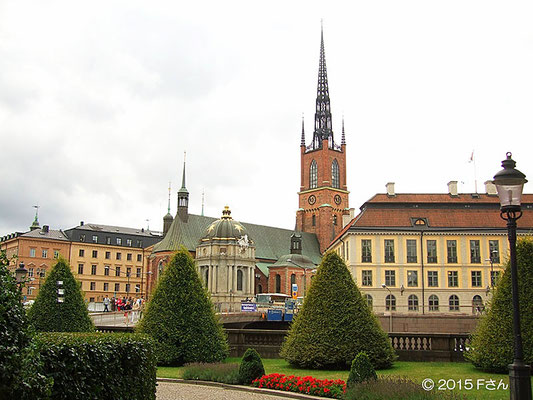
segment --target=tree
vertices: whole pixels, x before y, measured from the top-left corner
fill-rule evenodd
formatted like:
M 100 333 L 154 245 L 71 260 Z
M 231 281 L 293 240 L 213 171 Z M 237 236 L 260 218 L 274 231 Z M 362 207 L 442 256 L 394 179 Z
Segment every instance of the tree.
M 261 358 L 259 354 L 256 350 L 252 348 L 248 348 L 244 354 L 242 358 L 241 363 L 239 369 L 239 377 L 240 383 L 249 385 L 252 381 L 265 375 L 265 370 Z
M 95 330 L 94 325 L 89 315 L 79 283 L 72 274 L 69 264 L 65 259 L 59 258 L 57 262 L 53 267 L 44 283 L 40 288 L 39 293 L 33 305 L 30 309 L 28 313 L 29 320 L 36 330 L 42 332 L 90 332 Z M 58 302 L 58 288 L 64 288 L 63 302 Z M 62 285 L 58 286 L 58 281 L 62 281 Z
M 377 375 L 374 368 L 371 363 L 368 357 L 365 352 L 360 352 L 355 358 L 352 363 L 347 383 L 348 386 L 352 386 L 355 384 L 363 382 L 370 380 L 377 380 Z
M 137 329 L 138 331 L 152 336 L 157 342 L 157 354 L 159 364 L 168 365 L 180 365 L 193 362 L 215 362 L 224 360 L 228 355 L 228 347 L 226 335 L 215 313 L 214 308 L 207 291 L 202 284 L 194 261 L 186 249 L 182 248 L 174 255 L 161 277 Z
M 349 368 L 353 360 L 359 352 L 365 351 L 375 368 L 389 368 L 396 357 L 387 334 L 383 331 L 377 319 L 364 300 L 343 260 L 335 252 L 328 252 L 324 256 L 301 309 L 292 324 L 281 350 L 281 356 L 291 364 L 305 368 Z
M 508 372 L 508 365 L 513 362 L 514 352 L 513 313 L 510 263 L 508 261 L 505 270 L 496 287 L 492 300 L 488 306 L 486 312 L 481 316 L 476 329 L 472 336 L 469 348 L 465 355 L 476 367 L 486 371 L 503 373 Z M 531 310 L 531 300 L 533 296 L 533 238 L 518 239 L 516 249 L 519 291 L 521 332 L 523 341 L 524 361 L 527 364 L 533 365 L 533 314 Z

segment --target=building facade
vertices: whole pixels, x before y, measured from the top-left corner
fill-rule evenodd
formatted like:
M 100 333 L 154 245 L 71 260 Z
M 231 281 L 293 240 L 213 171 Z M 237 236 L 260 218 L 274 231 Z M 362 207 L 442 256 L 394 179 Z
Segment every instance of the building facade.
M 329 248 L 337 252 L 345 261 L 356 282 L 375 312 L 420 313 L 480 313 L 491 295 L 493 287 L 501 273 L 508 256 L 508 242 L 505 222 L 500 218 L 499 201 L 494 187 L 490 182 L 486 182 L 487 194 L 457 194 L 457 182 L 449 182 L 449 194 L 395 194 L 393 184 L 388 184 L 387 194 L 377 194 L 362 206 L 360 214 L 351 221 L 335 239 Z M 530 235 L 533 228 L 533 195 L 523 194 L 523 216 L 518 221 L 518 235 Z

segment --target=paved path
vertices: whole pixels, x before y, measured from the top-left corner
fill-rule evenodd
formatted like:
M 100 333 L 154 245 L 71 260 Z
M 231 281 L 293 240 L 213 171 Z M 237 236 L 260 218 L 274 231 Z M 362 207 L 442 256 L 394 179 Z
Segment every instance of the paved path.
M 288 397 L 237 390 L 225 387 L 209 386 L 181 383 L 158 382 L 157 391 L 157 400 L 206 400 L 204 399 L 214 400 L 287 400 Z

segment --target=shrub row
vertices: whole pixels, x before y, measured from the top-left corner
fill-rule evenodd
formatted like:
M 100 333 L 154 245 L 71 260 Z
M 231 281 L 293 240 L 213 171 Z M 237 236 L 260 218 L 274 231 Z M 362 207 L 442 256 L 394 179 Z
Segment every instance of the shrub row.
M 189 363 L 191 364 L 186 364 L 182 375 L 183 379 L 194 380 L 211 381 L 229 384 L 240 384 L 239 371 L 239 363 Z
M 54 380 L 51 392 L 51 399 L 93 399 L 97 400 L 142 399 L 155 400 L 156 380 L 156 360 L 153 339 L 143 335 L 135 334 L 73 333 L 42 333 L 35 336 L 33 343 L 35 347 L 38 360 L 40 373 Z

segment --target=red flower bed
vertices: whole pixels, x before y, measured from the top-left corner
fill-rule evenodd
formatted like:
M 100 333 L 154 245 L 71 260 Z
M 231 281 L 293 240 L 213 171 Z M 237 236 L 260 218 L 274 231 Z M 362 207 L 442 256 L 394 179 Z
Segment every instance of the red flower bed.
M 346 385 L 344 381 L 340 380 L 321 380 L 308 376 L 304 377 L 292 376 L 286 376 L 282 374 L 275 374 L 265 375 L 260 378 L 253 381 L 252 384 L 256 387 L 273 389 L 308 394 L 318 396 L 334 398 L 338 398 L 346 392 Z

